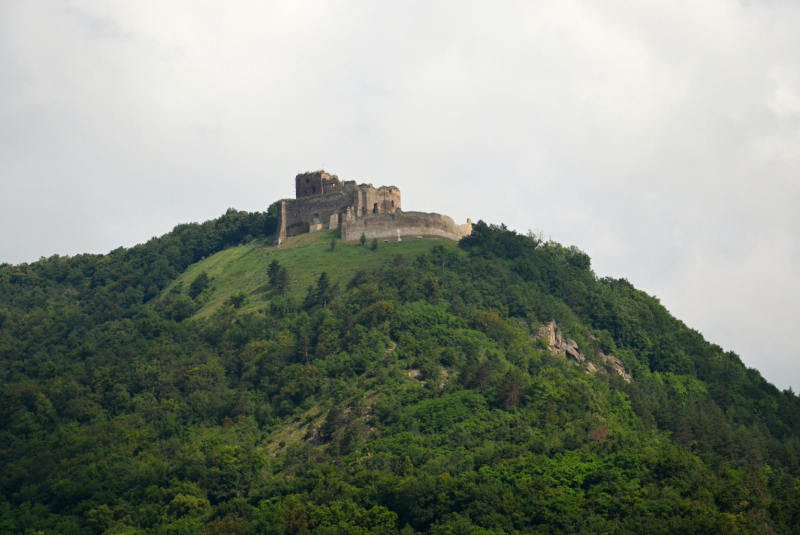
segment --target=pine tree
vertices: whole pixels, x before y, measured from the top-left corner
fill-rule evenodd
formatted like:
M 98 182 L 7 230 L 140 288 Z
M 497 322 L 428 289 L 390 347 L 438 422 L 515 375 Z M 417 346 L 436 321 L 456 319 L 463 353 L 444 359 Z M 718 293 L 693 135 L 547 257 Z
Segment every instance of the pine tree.
M 318 280 L 315 295 L 315 299 L 316 303 L 320 304 L 324 307 L 326 307 L 338 289 L 338 284 L 331 284 L 330 280 L 326 272 L 323 272 Z
M 273 260 L 268 267 L 267 272 L 270 282 L 270 284 L 273 284 L 273 281 L 281 268 L 281 264 L 277 260 Z
M 287 269 L 276 260 L 273 260 L 270 264 L 267 271 L 270 285 L 273 289 L 277 291 L 284 297 L 287 293 L 290 281 L 290 277 Z
M 290 279 L 288 271 L 285 267 L 281 266 L 281 267 L 276 276 L 275 282 L 273 286 L 283 297 L 285 297 L 289 287 Z

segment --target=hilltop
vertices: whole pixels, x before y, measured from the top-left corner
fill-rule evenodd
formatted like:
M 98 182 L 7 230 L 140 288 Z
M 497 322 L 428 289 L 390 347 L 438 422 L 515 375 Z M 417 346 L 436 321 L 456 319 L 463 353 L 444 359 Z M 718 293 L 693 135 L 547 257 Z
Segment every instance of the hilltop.
M 278 203 L 263 213 L 229 212 L 202 225 L 188 224 L 148 243 L 104 255 L 56 256 L 28 265 L 0 265 L 0 533 L 140 533 L 144 534 L 301 533 L 794 533 L 800 520 L 800 400 L 791 390 L 780 392 L 732 353 L 712 344 L 673 316 L 654 298 L 622 279 L 597 278 L 584 251 L 480 222 L 459 242 L 426 236 L 393 241 L 341 242 L 337 228 L 290 236 L 277 248 Z M 275 283 L 268 274 L 285 269 L 287 288 Z

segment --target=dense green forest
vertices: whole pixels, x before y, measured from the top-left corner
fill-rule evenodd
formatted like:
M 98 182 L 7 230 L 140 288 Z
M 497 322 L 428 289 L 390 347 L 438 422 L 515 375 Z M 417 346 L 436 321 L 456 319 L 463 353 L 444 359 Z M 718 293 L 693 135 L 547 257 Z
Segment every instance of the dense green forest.
M 255 534 L 718 533 L 796 533 L 800 522 L 800 399 L 791 391 L 779 391 L 738 359 L 673 317 L 658 301 L 622 279 L 596 278 L 583 251 L 481 222 L 459 244 L 435 239 L 399 243 L 337 244 L 334 233 L 319 231 L 297 246 L 270 247 L 276 211 L 261 213 L 229 211 L 217 220 L 177 226 L 171 233 L 138 246 L 101 255 L 44 258 L 29 265 L 0 265 L 0 533 Z M 553 319 L 598 371 L 551 353 L 538 329 Z M 242 247 L 266 284 L 235 287 L 242 275 L 222 277 L 222 258 L 233 270 Z M 605 365 L 600 353 L 618 356 L 633 379 L 629 382 Z

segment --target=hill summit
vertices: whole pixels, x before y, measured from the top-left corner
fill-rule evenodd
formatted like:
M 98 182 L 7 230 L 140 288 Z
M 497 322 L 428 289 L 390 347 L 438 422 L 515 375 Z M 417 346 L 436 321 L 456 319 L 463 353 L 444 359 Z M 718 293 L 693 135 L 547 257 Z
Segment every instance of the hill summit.
M 53 256 L 31 264 L 0 265 L 0 533 L 95 534 L 216 534 L 795 533 L 800 520 L 800 401 L 791 390 L 781 392 L 738 359 L 674 317 L 655 299 L 623 279 L 598 278 L 582 250 L 479 221 L 458 241 L 426 232 L 391 238 L 342 239 L 349 206 L 357 223 L 398 213 L 355 214 L 383 189 L 351 187 L 319 172 L 321 193 L 275 203 L 263 214 L 229 210 L 217 220 L 179 226 L 162 237 L 103 255 Z M 345 212 L 311 212 L 308 232 L 289 232 L 289 214 L 298 201 L 319 202 L 349 190 Z M 385 191 L 386 199 L 399 210 L 399 191 Z

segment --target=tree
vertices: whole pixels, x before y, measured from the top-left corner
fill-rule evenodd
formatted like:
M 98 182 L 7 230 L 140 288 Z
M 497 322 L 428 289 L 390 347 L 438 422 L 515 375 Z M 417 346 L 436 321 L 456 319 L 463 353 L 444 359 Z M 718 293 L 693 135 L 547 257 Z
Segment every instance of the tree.
M 247 301 L 248 295 L 244 292 L 240 292 L 235 294 L 230 297 L 228 301 L 235 309 L 239 309 Z
M 320 304 L 324 307 L 326 307 L 338 289 L 338 284 L 331 284 L 330 280 L 326 272 L 323 272 L 318 280 L 315 294 L 316 302 Z
M 273 281 L 282 267 L 276 258 L 269 265 L 267 270 L 267 274 L 272 285 Z
M 345 424 L 343 413 L 341 409 L 336 407 L 331 407 L 328 411 L 324 422 L 320 428 L 320 437 L 326 442 L 330 442 L 334 439 L 335 433 Z
M 378 247 L 378 239 L 376 238 L 374 238 L 371 243 L 371 248 L 372 250 L 376 250 Z
M 283 297 L 285 297 L 290 283 L 290 279 L 288 271 L 285 267 L 281 267 L 276 276 L 273 286 Z
M 330 247 L 331 251 L 334 251 L 337 244 L 337 240 L 336 238 L 332 238 L 330 242 Z
M 522 391 L 524 384 L 521 374 L 517 370 L 512 369 L 505 376 L 502 387 L 503 405 L 506 408 L 515 407 L 519 407 Z
M 303 308 L 309 308 L 313 307 L 316 303 L 316 293 L 312 285 L 309 285 L 307 289 L 306 296 L 303 302 Z
M 209 278 L 207 272 L 203 271 L 196 277 L 190 285 L 188 293 L 189 297 L 194 299 L 198 296 L 208 287 L 209 283 Z
M 285 297 L 286 293 L 287 293 L 290 281 L 290 277 L 287 269 L 276 260 L 269 264 L 268 271 L 267 270 L 270 286 L 275 290 Z
M 367 239 L 365 233 L 362 233 L 362 234 L 359 241 L 362 246 L 365 245 Z

